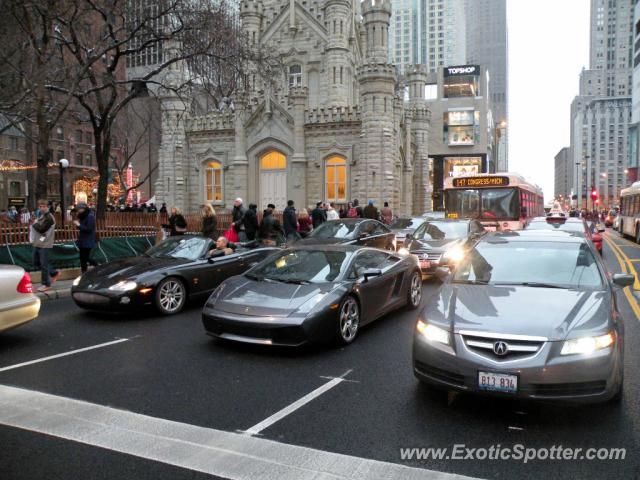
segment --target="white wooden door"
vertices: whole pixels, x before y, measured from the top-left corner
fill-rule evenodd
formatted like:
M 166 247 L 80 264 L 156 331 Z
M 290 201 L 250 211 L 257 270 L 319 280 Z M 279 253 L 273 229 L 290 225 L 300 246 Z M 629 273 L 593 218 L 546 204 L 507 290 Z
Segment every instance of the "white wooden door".
M 267 204 L 272 203 L 276 206 L 276 210 L 283 210 L 286 205 L 287 187 L 287 175 L 285 170 L 273 170 L 271 171 L 262 171 L 260 175 L 260 188 L 261 202 L 259 206 L 260 210 L 266 208 Z

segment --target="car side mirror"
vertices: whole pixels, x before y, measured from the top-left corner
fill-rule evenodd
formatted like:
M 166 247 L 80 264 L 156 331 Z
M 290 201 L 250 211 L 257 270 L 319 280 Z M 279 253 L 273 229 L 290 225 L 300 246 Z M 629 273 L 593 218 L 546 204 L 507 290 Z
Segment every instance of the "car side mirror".
M 612 282 L 616 285 L 622 287 L 627 287 L 633 285 L 635 281 L 635 276 L 632 274 L 619 274 L 621 273 L 612 275 Z
M 408 241 L 414 240 L 412 239 L 414 238 L 412 233 L 407 233 L 405 236 L 405 240 Z
M 437 267 L 434 273 L 435 276 L 442 282 L 443 282 L 448 278 L 451 273 L 451 271 L 449 267 Z
M 362 273 L 364 280 L 365 283 L 369 281 L 369 278 L 373 277 L 380 276 L 382 275 L 382 271 L 379 269 L 367 269 Z

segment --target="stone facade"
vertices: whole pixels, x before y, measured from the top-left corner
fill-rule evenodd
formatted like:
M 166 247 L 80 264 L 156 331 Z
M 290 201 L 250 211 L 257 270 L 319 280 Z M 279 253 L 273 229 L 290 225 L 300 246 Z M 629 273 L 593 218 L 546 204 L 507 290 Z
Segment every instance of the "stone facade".
M 388 33 L 391 11 L 390 0 L 288 0 L 243 0 L 240 5 L 240 17 L 244 29 L 252 40 L 277 51 L 286 70 L 270 83 L 257 72 L 249 78 L 249 91 L 236 94 L 231 110 L 198 114 L 181 100 L 171 95 L 162 96 L 162 137 L 158 178 L 155 189 L 157 201 L 192 211 L 207 201 L 220 208 L 230 208 L 235 197 L 243 197 L 245 204 L 253 202 L 263 209 L 270 202 L 282 210 L 287 199 L 293 199 L 300 210 L 322 200 L 343 204 L 357 197 L 362 204 L 371 199 L 379 206 L 387 200 L 397 213 L 416 214 L 424 212 L 431 203 L 428 179 L 428 142 L 430 114 L 424 99 L 424 73 L 420 68 L 407 76 L 411 84 L 409 101 L 405 103 L 398 93 L 396 68 L 387 63 Z

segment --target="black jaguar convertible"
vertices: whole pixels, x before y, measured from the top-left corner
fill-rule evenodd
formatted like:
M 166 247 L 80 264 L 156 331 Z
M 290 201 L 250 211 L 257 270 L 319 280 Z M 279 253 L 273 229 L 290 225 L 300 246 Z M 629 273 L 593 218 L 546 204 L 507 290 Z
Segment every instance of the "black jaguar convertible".
M 138 257 L 127 258 L 103 264 L 77 278 L 72 285 L 72 298 L 78 306 L 89 310 L 114 311 L 130 309 L 147 305 L 153 305 L 163 314 L 169 315 L 180 312 L 189 298 L 200 297 L 204 300 L 221 282 L 230 277 L 244 272 L 279 249 L 271 247 L 267 248 L 251 248 L 241 245 L 232 253 L 222 256 L 212 256 L 208 253 L 215 248 L 214 242 L 207 238 L 196 236 L 177 236 L 168 238 Z

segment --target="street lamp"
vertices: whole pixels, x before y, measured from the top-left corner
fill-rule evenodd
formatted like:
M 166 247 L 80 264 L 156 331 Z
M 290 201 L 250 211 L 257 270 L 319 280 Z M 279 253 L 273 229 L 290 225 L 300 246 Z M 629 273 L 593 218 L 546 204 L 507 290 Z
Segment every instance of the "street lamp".
M 64 172 L 69 166 L 69 161 L 63 158 L 58 161 L 59 165 L 60 182 L 59 185 L 61 204 L 60 202 L 61 210 L 61 226 L 64 227 L 66 214 L 64 193 Z

